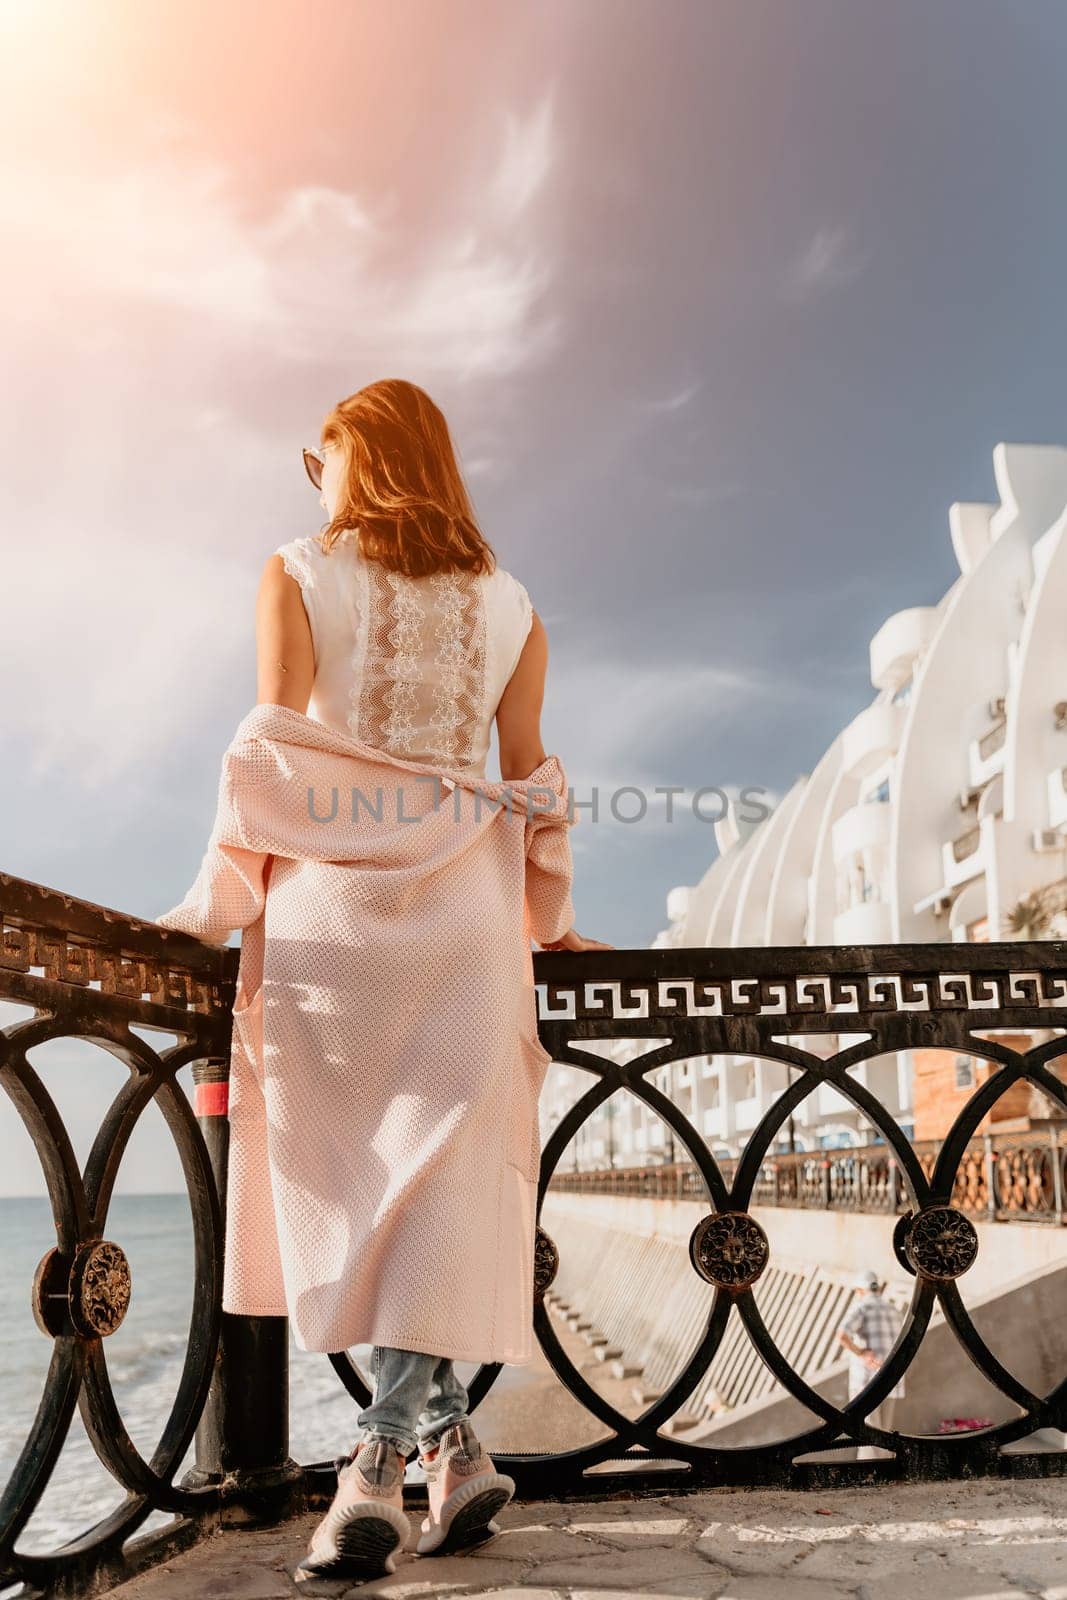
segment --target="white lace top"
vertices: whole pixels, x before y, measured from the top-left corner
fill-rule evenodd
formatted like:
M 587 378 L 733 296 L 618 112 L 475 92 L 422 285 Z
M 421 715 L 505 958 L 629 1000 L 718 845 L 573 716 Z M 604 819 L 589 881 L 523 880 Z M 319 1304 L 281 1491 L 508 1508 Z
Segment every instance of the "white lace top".
M 531 628 L 532 606 L 525 587 L 505 569 L 482 575 L 458 570 L 411 579 L 359 554 L 354 533 L 349 529 L 324 556 L 316 535 L 298 538 L 278 548 L 287 572 L 299 583 L 312 635 L 316 672 L 307 715 L 366 744 L 412 760 L 421 760 L 484 777 L 493 718 Z

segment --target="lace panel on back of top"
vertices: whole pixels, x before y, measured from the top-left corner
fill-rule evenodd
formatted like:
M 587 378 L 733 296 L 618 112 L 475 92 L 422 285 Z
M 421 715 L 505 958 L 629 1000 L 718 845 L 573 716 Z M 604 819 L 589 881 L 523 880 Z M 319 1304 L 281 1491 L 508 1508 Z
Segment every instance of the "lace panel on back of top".
M 476 746 L 486 708 L 486 603 L 481 576 L 460 569 L 412 579 L 372 561 L 361 564 L 365 577 L 353 665 L 348 727 L 358 741 L 400 755 L 462 770 L 477 761 Z

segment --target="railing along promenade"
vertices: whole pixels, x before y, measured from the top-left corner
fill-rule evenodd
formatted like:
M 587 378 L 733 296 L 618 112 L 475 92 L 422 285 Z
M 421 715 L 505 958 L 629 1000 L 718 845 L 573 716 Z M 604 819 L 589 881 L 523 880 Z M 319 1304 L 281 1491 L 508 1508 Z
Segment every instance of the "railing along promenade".
M 522 1498 L 666 1493 L 707 1484 L 820 1485 L 843 1482 L 1061 1471 L 1064 1456 L 1000 1452 L 1041 1427 L 1067 1427 L 1067 1381 L 1048 1394 L 1032 1394 L 988 1349 L 971 1321 L 957 1282 L 977 1258 L 978 1235 L 956 1188 L 977 1129 L 1001 1093 L 1024 1078 L 1067 1111 L 1067 1091 L 1051 1067 L 1067 1046 L 1060 1032 L 1022 1054 L 983 1030 L 1062 1030 L 1067 1020 L 1067 946 L 1061 942 L 768 949 L 669 949 L 536 954 L 540 1035 L 553 1060 L 588 1070 L 590 1084 L 553 1131 L 543 1152 L 537 1209 L 577 1128 L 614 1092 L 628 1089 L 664 1120 L 692 1162 L 706 1210 L 690 1236 L 691 1268 L 715 1288 L 705 1328 L 681 1371 L 637 1417 L 627 1417 L 600 1394 L 564 1351 L 543 1301 L 566 1244 L 538 1226 L 534 1265 L 534 1325 L 543 1353 L 568 1390 L 604 1428 L 595 1442 L 552 1454 L 493 1451 Z M 30 1595 L 87 1595 L 104 1589 L 229 1522 L 271 1523 L 328 1501 L 336 1481 L 332 1462 L 297 1463 L 288 1452 L 287 1319 L 237 1317 L 220 1310 L 227 1143 L 226 1090 L 237 957 L 133 918 L 0 874 L 0 998 L 32 1010 L 0 1031 L 0 1080 L 33 1139 L 51 1203 L 56 1239 L 25 1290 L 52 1357 L 39 1407 L 0 1501 L 0 1574 Z M 896 1348 L 859 1398 L 838 1407 L 811 1389 L 781 1355 L 759 1315 L 752 1288 L 770 1261 L 767 1237 L 751 1212 L 766 1181 L 768 1154 L 803 1097 L 825 1082 L 846 1095 L 887 1143 L 909 1206 L 887 1205 L 899 1258 L 915 1276 L 913 1297 Z M 175 1142 L 192 1206 L 195 1290 L 181 1378 L 154 1452 L 146 1459 L 127 1433 L 109 1373 L 108 1339 L 122 1323 L 132 1289 L 128 1257 L 109 1226 L 109 1204 L 132 1130 L 154 1100 Z M 661 1433 L 708 1368 L 734 1314 L 781 1385 L 818 1419 L 798 1436 L 767 1445 L 721 1449 Z M 959 1436 L 911 1437 L 870 1427 L 864 1420 L 907 1370 L 938 1305 L 969 1359 L 1015 1404 L 1020 1415 L 1009 1422 Z M 792 1082 L 755 1129 L 739 1161 L 723 1168 L 678 1108 L 649 1079 L 650 1070 L 672 1060 L 717 1053 L 767 1057 L 794 1068 Z M 938 1046 L 997 1062 L 931 1160 L 918 1153 L 851 1068 L 884 1052 Z M 53 1472 L 77 1406 L 94 1448 L 126 1496 L 105 1518 L 53 1552 L 21 1552 L 18 1542 Z M 27 1056 L 32 1049 L 58 1037 L 93 1041 L 128 1068 L 129 1076 L 109 1105 L 102 1092 L 99 1129 L 82 1170 L 54 1100 Z M 893 1459 L 818 1463 L 795 1459 L 842 1442 L 883 1444 Z M 325 1357 L 357 1406 L 371 1399 L 366 1379 L 346 1350 Z M 645 1040 L 645 1052 L 622 1063 L 586 1047 L 599 1039 Z M 474 1412 L 502 1370 L 486 1363 L 467 1384 Z M 805 1038 L 852 1038 L 827 1059 L 805 1048 Z M 136 1533 L 154 1510 L 172 1514 L 164 1528 Z M 195 1440 L 195 1464 L 176 1482 L 175 1474 Z M 193 1100 L 175 1075 L 191 1063 Z M 155 1049 L 143 1033 L 174 1036 Z
M 960 1155 L 950 1203 L 973 1220 L 1024 1222 L 1063 1226 L 1067 1220 L 1064 1203 L 1067 1186 L 1067 1130 L 1051 1125 L 1048 1130 L 1006 1133 L 987 1132 L 971 1140 Z M 905 1172 L 885 1143 L 849 1147 L 775 1153 L 761 1163 L 752 1188 L 751 1205 L 897 1215 L 907 1214 L 912 1204 Z M 651 1165 L 625 1164 L 556 1172 L 552 1188 L 568 1192 L 606 1194 L 636 1198 L 703 1200 L 706 1193 L 699 1169 L 691 1163 L 665 1162 Z M 911 1149 L 929 1182 L 935 1173 L 945 1141 L 911 1141 Z M 732 1185 L 740 1166 L 740 1158 L 717 1158 L 724 1180 Z

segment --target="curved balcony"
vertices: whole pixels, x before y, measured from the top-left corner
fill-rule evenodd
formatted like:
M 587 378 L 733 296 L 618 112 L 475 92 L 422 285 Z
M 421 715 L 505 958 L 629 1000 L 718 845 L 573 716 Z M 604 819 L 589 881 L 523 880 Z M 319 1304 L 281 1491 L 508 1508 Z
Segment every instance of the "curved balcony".
M 879 701 L 865 709 L 845 729 L 842 738 L 842 767 L 846 776 L 860 778 L 872 772 L 898 749 L 906 712 L 905 707 L 886 701 Z
M 942 844 L 942 872 L 944 886 L 951 888 L 979 875 L 985 868 L 985 855 L 982 845 L 982 828 L 978 821 L 964 828 L 953 840 Z
M 1001 716 L 979 737 L 971 741 L 968 752 L 968 762 L 970 781 L 973 787 L 982 787 L 1004 767 L 1007 732 L 1006 720 Z
M 734 1103 L 734 1123 L 738 1132 L 750 1132 L 756 1127 L 762 1114 L 763 1107 L 759 1095 L 753 1095 L 739 1100 Z
M 913 607 L 901 611 L 889 617 L 873 638 L 870 645 L 870 667 L 872 684 L 879 689 L 895 690 L 907 679 L 918 656 L 927 645 L 935 629 L 937 620 L 937 607 Z
M 854 853 L 870 848 L 888 848 L 891 828 L 891 808 L 888 802 L 871 801 L 858 804 L 846 811 L 833 823 L 831 836 L 833 861 L 840 863 Z
M 887 901 L 872 901 L 855 904 L 836 915 L 833 924 L 833 939 L 835 944 L 883 944 L 892 942 L 891 908 Z

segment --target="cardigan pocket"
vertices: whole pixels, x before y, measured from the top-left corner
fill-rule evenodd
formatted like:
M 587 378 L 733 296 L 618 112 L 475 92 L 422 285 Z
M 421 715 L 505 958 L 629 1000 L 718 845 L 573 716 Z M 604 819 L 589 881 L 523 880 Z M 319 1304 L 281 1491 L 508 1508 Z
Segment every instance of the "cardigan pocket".
M 511 1146 L 508 1163 L 528 1182 L 537 1182 L 540 1174 L 541 1155 L 540 1134 L 536 1106 L 532 1118 L 526 1119 L 515 1116 L 513 1120 Z
M 252 1065 L 258 1079 L 262 1082 L 263 1074 L 263 1040 L 262 1023 L 263 1001 L 263 984 L 259 985 L 250 999 L 240 981 L 237 987 L 235 1003 L 232 1015 L 234 1036 L 243 1053 Z
M 520 1059 L 517 1065 L 515 1089 L 511 1110 L 509 1162 L 529 1183 L 539 1180 L 542 1153 L 539 1119 L 539 1102 L 548 1065 L 552 1058 L 541 1043 L 535 1025 L 532 1030 L 527 1025 L 520 1029 Z

